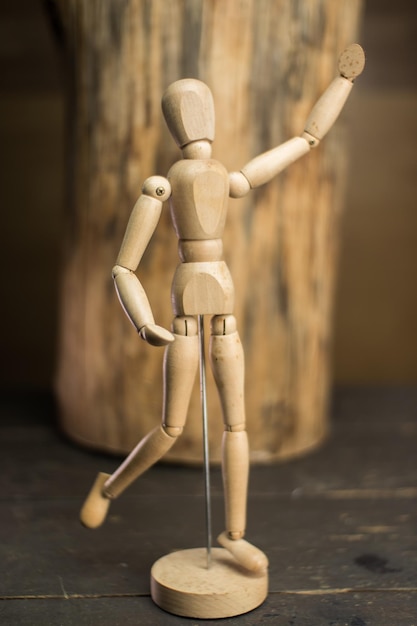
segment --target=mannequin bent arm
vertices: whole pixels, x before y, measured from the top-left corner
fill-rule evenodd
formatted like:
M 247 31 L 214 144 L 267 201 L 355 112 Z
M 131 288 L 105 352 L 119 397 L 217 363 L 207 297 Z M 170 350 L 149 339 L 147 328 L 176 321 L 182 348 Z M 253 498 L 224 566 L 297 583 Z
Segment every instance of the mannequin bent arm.
M 142 338 L 152 345 L 159 346 L 172 342 L 175 338 L 168 330 L 156 325 L 148 299 L 144 290 L 135 273 L 147 246 L 157 226 L 161 213 L 163 202 L 171 195 L 171 188 L 167 179 L 154 175 L 146 180 L 142 189 L 142 194 L 137 201 L 132 211 L 118 257 L 112 272 L 117 293 L 120 302 L 127 316 Z

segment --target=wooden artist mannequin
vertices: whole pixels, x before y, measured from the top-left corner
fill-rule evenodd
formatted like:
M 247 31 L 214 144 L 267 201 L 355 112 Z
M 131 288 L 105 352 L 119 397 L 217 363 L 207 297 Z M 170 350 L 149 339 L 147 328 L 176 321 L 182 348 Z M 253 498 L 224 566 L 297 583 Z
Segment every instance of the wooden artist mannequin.
M 248 441 L 245 426 L 243 352 L 234 317 L 234 291 L 231 277 L 222 256 L 222 239 L 229 197 L 241 197 L 266 182 L 318 144 L 336 120 L 351 90 L 353 81 L 363 70 L 364 58 L 362 49 L 354 43 L 340 56 L 338 75 L 311 111 L 302 134 L 253 159 L 238 172 L 228 173 L 221 163 L 211 158 L 211 145 L 214 138 L 214 108 L 210 89 L 199 80 L 187 79 L 172 83 L 163 96 L 162 109 L 169 128 L 184 157 L 172 166 L 166 178 L 154 176 L 145 181 L 142 192 L 132 212 L 113 274 L 118 297 L 128 317 L 143 339 L 153 346 L 166 346 L 164 360 L 164 389 L 162 423 L 145 437 L 112 475 L 99 474 L 81 512 L 81 521 L 89 528 L 96 528 L 105 520 L 111 500 L 119 496 L 131 483 L 164 455 L 182 433 L 199 361 L 198 316 L 211 315 L 210 361 L 222 406 L 224 425 L 222 466 L 225 496 L 225 530 L 217 539 L 246 572 L 265 575 L 268 562 L 263 552 L 245 540 L 247 486 L 249 467 Z M 180 263 L 174 275 L 172 293 L 174 319 L 171 332 L 155 324 L 147 297 L 135 273 L 160 217 L 163 203 L 170 200 L 172 218 L 179 242 Z

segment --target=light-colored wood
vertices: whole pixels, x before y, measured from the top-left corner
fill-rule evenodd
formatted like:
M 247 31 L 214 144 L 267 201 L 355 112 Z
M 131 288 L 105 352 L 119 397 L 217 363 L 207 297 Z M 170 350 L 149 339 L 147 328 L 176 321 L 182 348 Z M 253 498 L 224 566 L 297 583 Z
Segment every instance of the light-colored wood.
M 340 74 L 352 82 L 361 74 L 365 66 L 365 56 L 363 48 L 358 44 L 351 44 L 340 56 L 338 66 Z
M 65 0 L 64 11 L 67 17 L 69 54 L 73 57 L 71 135 L 73 166 L 63 269 L 58 392 L 64 430 L 78 441 L 107 450 L 127 452 L 160 421 L 162 352 L 137 341 L 112 292 L 109 270 L 116 257 L 130 211 L 139 194 L 142 181 L 155 172 L 166 174 L 179 153 L 164 125 L 159 107 L 164 88 L 179 77 L 199 77 L 213 89 L 217 118 L 213 157 L 222 161 L 228 171 L 238 169 L 257 155 L 301 132 L 309 110 L 333 77 L 337 55 L 357 34 L 360 0 L 326 1 L 317 13 L 314 0 L 301 0 L 295 9 L 283 0 L 243 0 L 237 13 L 235 0 L 216 3 L 177 2 L 128 0 L 122 4 L 80 0 Z M 231 202 L 223 250 L 236 287 L 235 311 L 246 356 L 246 399 L 252 461 L 265 462 L 301 453 L 321 441 L 327 430 L 326 402 L 328 389 L 331 306 L 336 263 L 337 233 L 343 187 L 345 154 L 342 123 L 317 150 L 259 192 Z M 138 276 L 149 298 L 156 323 L 167 328 L 171 322 L 170 289 L 177 248 L 165 207 L 156 233 L 144 256 Z M 186 439 L 180 439 L 165 458 L 199 463 L 202 454 L 198 387 L 192 397 Z M 221 419 L 210 423 L 211 460 L 221 459 Z M 221 414 L 214 383 L 208 374 L 209 416 Z
M 129 319 L 135 328 L 139 331 L 147 324 L 154 325 L 154 319 L 148 299 L 144 290 L 136 275 L 130 271 L 120 266 L 113 267 L 113 274 L 115 286 L 120 302 Z
M 244 358 L 242 345 L 236 327 L 236 319 L 231 316 L 216 316 L 212 321 L 211 328 L 212 334 L 210 339 L 209 352 L 210 360 L 220 399 L 225 427 L 225 431 L 223 435 L 222 452 L 223 481 L 225 496 L 225 528 L 230 537 L 234 539 L 239 539 L 244 536 L 246 525 L 246 506 L 249 470 L 249 448 L 246 427 L 246 420 L 244 398 Z
M 110 503 L 109 499 L 103 492 L 105 484 L 110 475 L 102 472 L 99 472 L 95 481 L 85 501 L 80 513 L 80 520 L 85 527 L 92 529 L 94 529 L 100 526 L 104 521 L 107 515 Z
M 246 423 L 244 397 L 244 358 L 242 345 L 237 330 L 229 330 L 229 327 L 236 328 L 236 322 L 234 316 L 216 316 L 215 322 L 219 321 L 223 329 L 223 334 L 213 332 L 210 339 L 210 361 L 216 383 L 217 383 L 225 426 L 231 428 L 242 426 Z
M 116 265 L 112 272 L 115 286 L 118 297 L 124 311 L 134 327 L 140 334 L 142 338 L 152 345 L 157 346 L 162 346 L 173 341 L 173 337 L 171 333 L 165 329 L 155 324 L 151 308 L 146 294 L 136 275 L 122 266 Z
M 195 319 L 183 318 L 174 322 L 174 326 L 183 333 L 175 335 L 175 342 L 166 349 L 164 361 L 164 386 L 162 419 L 165 427 L 182 429 L 185 424 L 192 390 L 198 367 L 198 337 Z M 183 324 L 183 330 L 178 327 Z
M 163 98 L 163 110 L 169 128 L 180 147 L 187 150 L 187 158 L 176 163 L 168 173 L 169 183 L 161 177 L 153 177 L 144 184 L 148 194 L 140 197 L 132 212 L 113 273 L 118 295 L 126 314 L 139 331 L 149 323 L 153 330 L 150 336 L 142 333 L 142 338 L 153 344 L 155 325 L 145 292 L 131 270 L 136 268 L 158 223 L 163 199 L 170 199 L 171 215 L 180 246 L 181 262 L 174 277 L 172 293 L 174 314 L 181 316 L 214 314 L 222 317 L 222 334 L 218 333 L 218 321 L 214 323 L 211 344 L 211 361 L 215 380 L 219 391 L 226 430 L 239 432 L 226 432 L 223 469 L 225 474 L 236 474 L 235 465 L 241 470 L 240 456 L 247 457 L 247 439 L 243 432 L 245 426 L 243 353 L 234 318 L 223 317 L 232 312 L 233 285 L 226 265 L 217 255 L 221 252 L 217 243 L 223 234 L 226 219 L 229 175 L 218 161 L 210 159 L 212 134 L 206 130 L 214 125 L 213 102 L 210 90 L 199 81 L 188 79 L 179 81 L 169 87 Z M 114 497 L 123 491 L 133 478 L 140 475 L 169 449 L 173 443 L 165 432 L 166 426 L 183 429 L 193 380 L 182 346 L 189 345 L 190 337 L 177 337 L 177 345 L 167 350 L 165 363 L 175 362 L 175 366 L 165 366 L 166 391 L 177 388 L 187 393 L 176 392 L 179 405 L 175 405 L 177 415 L 169 406 L 170 397 L 164 397 L 163 425 L 144 438 L 106 484 L 106 492 Z M 267 182 L 279 171 L 304 154 L 309 148 L 308 141 L 299 137 L 252 160 L 242 171 L 252 187 Z M 341 76 L 334 80 L 315 106 L 305 125 L 306 132 L 321 140 L 338 117 L 353 84 Z M 231 528 L 229 534 L 243 535 L 245 518 L 241 505 L 236 518 L 228 511 Z M 246 486 L 241 489 L 233 479 L 227 489 L 229 509 L 242 498 L 230 496 L 235 490 L 246 495 Z M 193 261 L 187 260 L 188 240 L 194 242 Z M 214 261 L 200 261 L 199 250 L 205 260 L 208 250 L 214 254 Z M 190 151 L 188 147 L 197 142 L 198 152 Z M 180 358 L 169 359 L 171 354 L 180 354 Z M 207 245 L 206 241 L 215 241 L 215 246 Z M 168 333 L 167 343 L 175 338 Z M 110 491 L 114 481 L 119 487 Z M 229 327 L 232 318 L 233 330 Z
M 269 181 L 319 142 L 337 119 L 353 84 L 344 76 L 339 76 L 330 85 L 315 106 L 303 127 L 304 134 L 260 155 L 246 164 L 238 174 L 229 175 L 228 168 L 211 155 L 214 136 L 214 113 L 213 98 L 207 85 L 196 79 L 179 80 L 168 87 L 162 99 L 162 109 L 169 129 L 184 156 L 168 170 L 167 178 L 152 177 L 146 181 L 129 221 L 113 273 L 119 299 L 126 314 L 144 340 L 152 345 L 167 345 L 165 352 L 163 410 L 160 424 L 142 438 L 127 458 L 103 484 L 99 476 L 82 511 L 84 522 L 95 528 L 107 514 L 109 500 L 118 496 L 138 477 L 168 452 L 184 429 L 197 363 L 197 335 L 187 326 L 191 316 L 213 315 L 210 352 L 213 375 L 219 393 L 224 425 L 222 466 L 225 491 L 226 529 L 218 538 L 235 562 L 249 572 L 262 572 L 261 578 L 265 577 L 268 564 L 266 556 L 257 548 L 243 539 L 245 532 L 249 453 L 245 414 L 243 353 L 234 316 L 234 289 L 227 263 L 222 257 L 223 246 L 218 244 L 224 234 L 230 196 L 238 196 Z M 173 278 L 171 295 L 177 335 L 156 324 L 148 292 L 134 274 L 159 221 L 163 201 L 169 200 L 173 225 L 177 236 L 180 261 Z M 177 568 L 170 555 L 164 559 L 163 581 L 153 582 L 154 600 L 172 612 L 192 616 L 196 615 L 187 564 L 181 565 L 180 590 Z M 218 605 L 216 617 L 223 613 L 223 608 L 207 579 L 214 575 L 210 567 L 200 581 L 205 599 L 210 598 L 210 604 L 197 611 L 199 616 L 212 618 L 212 606 Z M 260 604 L 259 588 L 255 586 L 255 603 L 249 593 L 250 603 L 243 606 L 243 590 L 233 596 L 233 614 L 244 612 Z M 270 338 L 269 329 L 261 326 L 255 316 L 255 324 Z M 255 284 L 250 281 L 246 286 L 250 298 Z M 345 54 L 343 65 L 346 72 L 349 54 Z M 262 304 L 255 300 L 255 312 Z M 140 264 L 140 272 L 146 268 L 146 264 Z
M 349 95 L 352 88 L 352 82 L 339 75 L 331 84 L 316 104 L 309 116 L 304 126 L 305 134 L 308 138 L 311 146 L 316 146 L 321 139 L 325 136 L 336 120 L 340 113 Z
M 140 282 L 134 273 L 140 262 L 159 221 L 163 203 L 171 194 L 171 188 L 167 179 L 159 176 L 151 176 L 144 183 L 141 194 L 133 209 L 125 233 L 116 264 L 113 268 L 112 273 L 118 298 L 127 316 L 142 338 L 152 345 L 157 346 L 163 346 L 173 341 L 173 335 L 165 329 L 155 324 L 154 319 L 148 298 Z
M 229 189 L 229 176 L 225 168 L 211 157 L 211 140 L 207 139 L 206 111 L 211 122 L 213 101 L 209 90 L 198 81 L 180 81 L 169 87 L 163 99 L 163 108 L 170 131 L 184 151 L 184 159 L 172 166 L 168 174 L 170 193 L 163 180 L 145 185 L 152 195 L 169 198 L 173 224 L 179 241 L 180 263 L 174 276 L 172 291 L 173 310 L 176 317 L 173 325 L 183 333 L 169 337 L 165 354 L 162 424 L 144 437 L 121 465 L 104 483 L 101 493 L 97 494 L 97 480 L 82 511 L 94 509 L 94 500 L 98 506 L 97 514 L 84 515 L 84 524 L 91 517 L 96 524 L 108 510 L 102 501 L 119 496 L 132 482 L 166 454 L 184 428 L 197 366 L 198 339 L 194 325 L 189 327 L 190 316 L 212 315 L 210 347 L 210 361 L 220 398 L 224 424 L 222 468 L 225 496 L 225 531 L 219 537 L 219 541 L 242 567 L 250 571 L 266 571 L 268 564 L 266 556 L 257 548 L 243 539 L 246 527 L 246 507 L 249 464 L 249 454 L 244 401 L 244 358 L 235 317 L 231 315 L 234 295 L 232 281 L 226 264 L 221 257 L 222 246 L 218 245 L 225 227 Z M 241 171 L 252 187 L 267 182 L 279 171 L 301 156 L 327 132 L 337 117 L 348 95 L 345 84 L 353 85 L 345 77 L 334 80 L 314 108 L 305 127 L 308 135 L 314 132 L 314 142 L 299 138 L 285 144 L 282 150 L 268 151 Z M 154 329 L 152 314 L 143 308 L 142 301 L 149 307 L 145 293 L 131 270 L 117 265 L 113 273 L 119 298 L 128 317 L 142 334 L 142 338 L 153 345 L 155 336 L 146 334 L 147 323 Z M 190 598 L 189 575 L 181 572 L 179 588 L 176 566 L 169 557 L 164 561 L 163 580 L 155 584 L 154 594 L 157 602 L 172 612 L 194 616 L 197 610 Z M 149 213 L 149 202 L 140 199 L 132 213 L 118 259 L 140 260 L 159 218 L 160 208 L 147 226 L 146 217 Z M 206 576 L 201 582 L 205 597 L 215 604 L 211 584 L 206 588 Z M 211 617 L 211 603 L 206 612 L 199 608 L 199 616 Z M 199 144 L 197 150 L 189 148 L 195 143 Z
M 131 214 L 125 234 L 124 239 L 116 264 L 132 270 L 136 270 L 158 223 L 161 214 L 162 206 L 162 200 L 153 198 L 149 195 L 142 194 L 139 198 Z M 170 189 L 168 181 L 165 181 L 166 186 Z M 156 187 L 165 190 L 165 187 Z
M 194 141 L 205 140 L 213 141 L 215 132 L 215 119 L 213 98 L 210 90 L 203 82 L 185 78 L 175 82 L 168 87 L 162 98 L 162 109 L 169 129 L 177 144 L 181 148 Z
M 317 146 L 318 142 L 324 137 L 335 122 L 346 102 L 353 84 L 353 80 L 359 76 L 363 70 L 365 62 L 364 50 L 357 44 L 351 44 L 339 57 L 338 67 L 340 74 L 330 85 L 315 105 L 308 118 L 304 128 L 306 137 L 312 147 Z
M 223 474 L 223 483 L 225 494 L 225 527 L 228 535 L 235 540 L 240 539 L 244 536 L 246 528 L 246 517 L 247 495 L 249 472 L 249 444 L 246 430 L 234 431 L 236 432 L 226 430 L 223 435 L 223 456 L 222 460 Z
M 168 173 L 168 178 L 171 184 L 172 194 L 170 202 L 173 222 L 178 238 L 185 240 L 220 239 L 223 235 L 228 207 L 229 189 L 229 181 L 227 169 L 219 162 L 213 159 L 195 159 L 191 160 L 188 158 L 180 160 L 172 166 Z
M 103 490 L 103 496 L 112 499 L 117 497 L 136 479 L 161 458 L 172 446 L 175 442 L 175 437 L 170 436 L 162 426 L 157 427 L 141 440 L 126 459 L 108 479 L 105 484 Z
M 162 458 L 175 443 L 176 439 L 182 432 L 186 417 L 193 384 L 198 366 L 198 345 L 197 326 L 194 318 L 185 318 L 182 323 L 178 319 L 174 323 L 174 331 L 183 333 L 173 335 L 174 342 L 166 348 L 164 362 L 164 399 L 162 425 L 157 427 L 141 440 L 125 460 L 111 476 L 100 472 L 82 508 L 80 515 L 81 523 L 90 528 L 96 528 L 104 522 L 108 512 L 110 500 L 116 498 L 135 480 L 155 463 Z M 153 338 L 149 342 L 154 345 Z M 147 336 L 142 337 L 149 341 Z
M 163 609 L 177 615 L 199 619 L 218 619 L 243 614 L 256 608 L 265 600 L 268 590 L 268 575 L 266 570 L 256 574 L 250 573 L 239 566 L 227 550 L 216 548 L 212 549 L 211 565 L 208 570 L 206 553 L 204 549 L 198 548 L 172 553 L 161 558 L 153 566 L 151 572 L 151 595 L 155 603 Z
M 256 157 L 243 167 L 241 171 L 248 180 L 251 188 L 255 188 L 268 182 L 276 175 L 310 150 L 309 143 L 303 137 L 296 137 L 263 154 Z
M 249 571 L 256 572 L 263 572 L 267 570 L 268 566 L 268 560 L 265 554 L 261 550 L 244 539 L 231 539 L 227 532 L 222 532 L 217 539 L 218 543 L 228 550 L 240 564 L 243 567 Z
M 188 263 L 199 262 L 218 261 L 222 259 L 223 255 L 223 244 L 221 239 L 203 239 L 205 240 L 197 239 L 196 240 L 190 239 L 185 240 L 180 240 L 178 247 L 179 254 L 181 261 Z
M 234 289 L 230 273 L 224 261 L 217 262 L 200 262 L 184 263 L 178 266 L 174 276 L 172 291 L 172 297 L 173 311 L 175 315 L 198 315 L 200 310 L 207 314 L 232 313 L 234 309 Z

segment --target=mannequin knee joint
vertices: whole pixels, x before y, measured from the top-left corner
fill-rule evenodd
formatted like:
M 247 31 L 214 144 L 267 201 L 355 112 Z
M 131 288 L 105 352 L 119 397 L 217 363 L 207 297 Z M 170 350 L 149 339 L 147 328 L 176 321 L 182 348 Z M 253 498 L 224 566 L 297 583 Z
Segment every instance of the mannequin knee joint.
M 211 323 L 211 331 L 213 335 L 227 335 L 231 334 L 237 330 L 236 318 L 232 315 L 217 315 L 212 318 Z
M 197 321 L 194 317 L 188 316 L 184 316 L 182 317 L 177 317 L 173 320 L 172 329 L 175 334 L 181 336 L 195 336 L 198 332 Z
M 246 426 L 245 423 L 239 423 L 241 424 L 230 425 L 226 424 L 225 427 L 225 431 L 230 432 L 241 432 L 246 430 Z

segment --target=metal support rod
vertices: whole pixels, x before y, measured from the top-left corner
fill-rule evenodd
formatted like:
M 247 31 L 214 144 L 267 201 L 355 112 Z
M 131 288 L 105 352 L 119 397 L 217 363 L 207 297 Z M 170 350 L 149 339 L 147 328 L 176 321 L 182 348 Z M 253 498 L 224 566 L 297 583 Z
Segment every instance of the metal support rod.
M 206 528 L 207 564 L 209 570 L 211 563 L 212 532 L 211 525 L 211 504 L 210 481 L 209 453 L 208 436 L 207 404 L 206 387 L 205 352 L 204 329 L 204 316 L 199 314 L 198 319 L 199 349 L 200 371 L 200 391 L 202 415 L 203 437 L 204 468 L 205 488 Z

